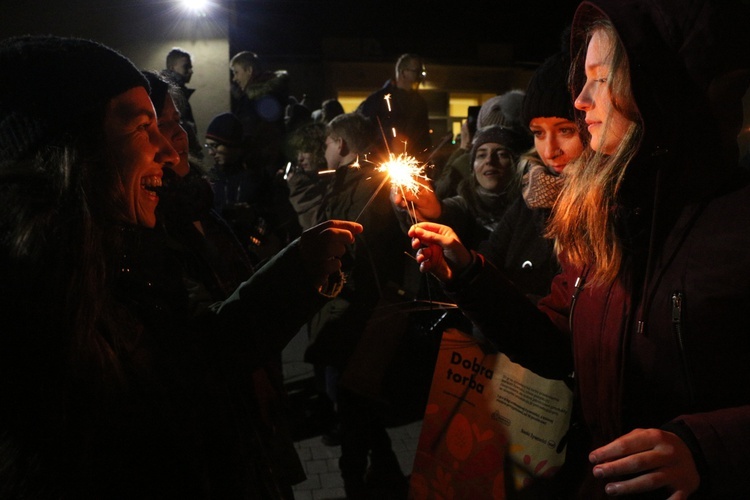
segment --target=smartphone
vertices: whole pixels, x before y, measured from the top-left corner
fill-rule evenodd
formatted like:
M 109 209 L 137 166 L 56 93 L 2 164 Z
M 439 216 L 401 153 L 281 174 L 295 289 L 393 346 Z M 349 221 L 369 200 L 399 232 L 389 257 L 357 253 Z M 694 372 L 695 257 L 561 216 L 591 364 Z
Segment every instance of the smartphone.
M 472 136 L 475 134 L 477 128 L 477 124 L 479 111 L 481 107 L 479 106 L 469 106 L 467 114 L 467 123 L 469 131 Z

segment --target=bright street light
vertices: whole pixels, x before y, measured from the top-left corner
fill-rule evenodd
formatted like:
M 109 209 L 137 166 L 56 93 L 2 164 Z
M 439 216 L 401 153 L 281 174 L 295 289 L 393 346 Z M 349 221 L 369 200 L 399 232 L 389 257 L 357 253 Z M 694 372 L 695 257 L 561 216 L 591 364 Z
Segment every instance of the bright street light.
M 185 10 L 192 14 L 202 16 L 206 15 L 206 12 L 210 4 L 209 0 L 181 0 L 181 4 Z

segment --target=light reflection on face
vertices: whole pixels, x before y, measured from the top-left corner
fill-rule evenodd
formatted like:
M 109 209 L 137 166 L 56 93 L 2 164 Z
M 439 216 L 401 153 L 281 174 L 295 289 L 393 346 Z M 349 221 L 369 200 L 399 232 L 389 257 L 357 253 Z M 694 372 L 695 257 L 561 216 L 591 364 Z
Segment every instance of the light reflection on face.
M 161 185 L 162 169 L 167 163 L 177 163 L 180 157 L 159 130 L 153 106 L 145 87 L 135 87 L 111 99 L 106 106 L 104 123 L 105 147 L 114 166 L 120 175 L 124 190 L 125 219 L 131 223 L 147 227 L 154 227 L 156 222 L 155 210 L 158 203 L 158 195 L 150 188 Z
M 576 108 L 586 113 L 585 119 L 591 138 L 591 149 L 609 155 L 613 153 L 625 137 L 632 122 L 613 105 L 613 99 L 611 94 L 610 79 L 615 76 L 612 64 L 613 42 L 603 30 L 597 30 L 593 34 L 588 46 L 585 61 L 585 68 L 586 82 L 574 103 Z
M 529 123 L 529 127 L 532 133 L 536 150 L 545 165 L 552 173 L 559 174 L 583 152 L 584 146 L 575 123 L 565 118 L 555 117 L 535 117 Z
M 179 177 L 185 177 L 189 172 L 190 168 L 188 160 L 189 147 L 187 134 L 180 124 L 181 117 L 170 95 L 167 95 L 161 112 L 158 118 L 158 125 L 159 129 L 179 155 L 179 162 L 175 164 L 168 164 L 168 167 L 172 169 Z

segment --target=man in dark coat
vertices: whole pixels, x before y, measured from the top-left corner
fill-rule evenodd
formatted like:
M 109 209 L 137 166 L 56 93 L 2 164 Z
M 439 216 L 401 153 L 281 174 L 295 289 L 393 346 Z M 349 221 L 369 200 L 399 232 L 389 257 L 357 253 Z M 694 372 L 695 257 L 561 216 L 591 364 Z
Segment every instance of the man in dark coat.
M 289 100 L 289 74 L 284 70 L 269 71 L 265 69 L 259 56 L 251 51 L 242 51 L 233 56 L 230 62 L 234 85 L 232 112 L 237 116 L 242 124 L 242 139 L 248 155 L 247 159 L 254 167 L 266 169 L 273 175 L 280 168 L 283 161 L 283 143 L 285 131 L 285 110 Z
M 426 73 L 422 59 L 418 54 L 402 54 L 395 65 L 395 78 L 387 81 L 383 87 L 370 95 L 360 104 L 357 111 L 372 119 L 379 127 L 390 151 L 397 155 L 405 152 L 419 159 L 425 159 L 430 154 L 431 142 L 427 103 L 418 92 L 419 85 L 425 80 Z
M 191 104 L 189 100 L 195 91 L 195 89 L 186 87 L 191 80 L 193 73 L 193 64 L 191 54 L 175 46 L 167 55 L 166 60 L 166 68 L 162 70 L 161 75 L 176 86 L 180 90 L 175 103 L 181 115 L 181 124 L 188 134 L 190 149 L 190 153 L 198 158 L 203 158 L 202 148 L 198 136 L 197 128 Z

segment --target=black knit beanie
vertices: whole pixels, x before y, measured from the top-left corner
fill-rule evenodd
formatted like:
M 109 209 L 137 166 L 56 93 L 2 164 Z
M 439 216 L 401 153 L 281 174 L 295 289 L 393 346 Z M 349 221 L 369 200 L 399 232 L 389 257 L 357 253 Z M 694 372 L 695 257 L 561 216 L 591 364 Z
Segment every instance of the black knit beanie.
M 574 112 L 573 99 L 568 89 L 567 80 L 570 63 L 569 54 L 561 52 L 550 57 L 541 64 L 532 77 L 527 87 L 522 109 L 523 124 L 527 127 L 533 118 L 544 117 L 552 117 L 565 118 L 574 122 Z
M 142 86 L 148 90 L 148 84 L 142 74 L 127 58 L 110 48 L 90 40 L 49 36 L 21 36 L 0 41 L 0 134 L 0 165 L 31 155 L 40 147 L 58 140 L 72 140 L 88 131 L 102 126 L 107 102 L 133 87 Z
M 150 87 L 149 95 L 154 106 L 156 113 L 160 117 L 163 111 L 167 96 L 170 94 L 170 85 L 174 85 L 167 81 L 157 73 L 152 71 L 144 71 L 142 72 Z
M 529 148 L 528 139 L 522 133 L 516 130 L 498 125 L 492 125 L 477 130 L 473 140 L 470 155 L 470 165 L 473 166 L 477 151 L 480 146 L 486 143 L 495 143 L 500 144 L 512 152 L 517 158 Z
M 241 145 L 243 132 L 241 122 L 236 116 L 229 112 L 225 112 L 214 117 L 207 127 L 206 138 L 211 139 L 222 144 L 232 146 L 237 146 Z

